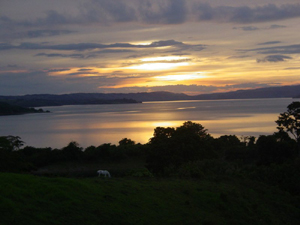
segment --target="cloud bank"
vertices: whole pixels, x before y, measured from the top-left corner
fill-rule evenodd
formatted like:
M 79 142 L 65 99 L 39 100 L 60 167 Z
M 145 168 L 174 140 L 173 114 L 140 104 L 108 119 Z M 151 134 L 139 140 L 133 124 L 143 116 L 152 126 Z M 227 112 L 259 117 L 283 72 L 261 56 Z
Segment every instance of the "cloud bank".
M 273 21 L 286 19 L 295 18 L 300 16 L 300 4 L 286 4 L 279 6 L 272 4 L 268 4 L 263 6 L 259 6 L 252 8 L 247 6 L 241 7 L 221 6 L 213 7 L 208 3 L 199 3 L 195 5 L 194 13 L 197 14 L 199 21 L 214 21 L 223 22 L 246 23 L 255 23 Z
M 0 16 L 0 22 L 1 26 L 8 29 L 15 26 L 30 27 L 47 27 L 64 25 L 69 24 L 89 24 L 98 23 L 102 24 L 117 23 L 136 22 L 148 24 L 179 24 L 191 21 L 212 21 L 228 23 L 235 23 L 244 24 L 265 22 L 282 20 L 300 17 L 300 3 L 278 5 L 270 4 L 254 7 L 242 6 L 244 7 L 224 6 L 212 6 L 212 4 L 193 1 L 183 0 L 120 0 L 116 1 L 106 0 L 91 0 L 79 5 L 76 13 L 62 13 L 55 10 L 51 10 L 45 11 L 43 17 L 19 20 L 16 20 L 7 15 Z
M 270 55 L 266 57 L 265 57 L 262 59 L 257 59 L 258 64 L 259 63 L 266 62 L 282 62 L 288 59 L 292 59 L 293 58 L 288 56 L 282 55 Z
M 121 43 L 108 44 L 90 43 L 63 44 L 53 45 L 34 43 L 22 43 L 18 45 L 15 45 L 7 43 L 0 43 L 0 51 L 3 50 L 17 49 L 28 50 L 52 50 L 79 51 L 99 49 L 103 49 L 126 48 L 147 48 L 170 47 L 178 47 L 186 49 L 193 47 L 197 47 L 204 48 L 204 45 L 191 45 L 185 44 L 182 42 L 177 41 L 173 40 L 163 40 L 159 41 L 153 42 L 152 43 L 144 45 L 139 44 Z

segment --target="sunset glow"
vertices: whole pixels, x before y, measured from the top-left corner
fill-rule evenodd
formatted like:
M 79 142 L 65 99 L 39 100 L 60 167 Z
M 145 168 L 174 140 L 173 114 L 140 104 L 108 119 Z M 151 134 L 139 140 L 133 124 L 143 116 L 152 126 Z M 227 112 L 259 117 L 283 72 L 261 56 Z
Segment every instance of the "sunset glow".
M 136 92 L 166 91 L 197 94 L 219 92 L 274 86 L 300 84 L 299 74 L 300 44 L 299 40 L 300 18 L 300 5 L 298 0 L 278 0 L 274 1 L 264 0 L 235 1 L 227 0 L 222 1 L 214 0 L 209 1 L 187 0 L 172 1 L 168 0 L 155 1 L 121 0 L 117 1 L 91 0 L 66 1 L 50 4 L 44 0 L 37 5 L 35 0 L 25 1 L 35 7 L 27 7 L 24 1 L 16 0 L 14 4 L 9 1 L 2 1 L 0 11 L 1 15 L 4 19 L 0 20 L 0 94 L 4 95 L 21 94 L 87 92 L 123 93 Z M 243 13 L 246 8 L 248 13 Z
M 164 57 L 159 57 L 145 58 L 141 59 L 141 61 L 146 62 L 150 62 L 165 61 L 169 62 L 189 60 L 190 59 L 186 57 L 174 56 L 162 56 Z
M 142 70 L 148 70 L 153 71 L 166 70 L 173 69 L 182 66 L 187 66 L 190 64 L 186 62 L 180 62 L 178 63 L 146 63 L 139 65 L 128 67 L 129 69 Z
M 191 74 L 187 74 L 185 75 L 174 75 L 158 76 L 154 77 L 154 79 L 165 81 L 178 81 L 191 80 L 195 80 L 205 78 L 207 77 L 204 75 Z

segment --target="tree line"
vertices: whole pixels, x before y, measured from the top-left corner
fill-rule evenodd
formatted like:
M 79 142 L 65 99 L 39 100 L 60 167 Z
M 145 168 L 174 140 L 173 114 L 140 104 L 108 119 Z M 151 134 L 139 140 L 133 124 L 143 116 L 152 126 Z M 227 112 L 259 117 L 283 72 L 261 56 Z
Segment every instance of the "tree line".
M 295 174 L 300 174 L 300 160 L 299 156 L 300 144 L 300 102 L 293 102 L 287 107 L 287 111 L 280 114 L 276 122 L 278 131 L 271 135 L 262 135 L 257 138 L 251 136 L 239 138 L 235 135 L 224 135 L 217 138 L 212 137 L 201 124 L 187 121 L 178 127 L 156 127 L 153 135 L 147 144 L 136 143 L 132 140 L 125 138 L 119 141 L 118 145 L 107 143 L 97 146 L 90 146 L 84 149 L 75 142 L 71 142 L 65 147 L 61 149 L 43 148 L 37 148 L 25 145 L 19 136 L 0 136 L 0 172 L 30 172 L 52 164 L 68 162 L 79 162 L 83 163 L 100 162 L 119 162 L 130 158 L 144 160 L 146 168 L 155 176 L 174 176 L 196 178 L 223 176 L 244 176 L 277 185 L 294 194 L 300 195 L 300 178 Z

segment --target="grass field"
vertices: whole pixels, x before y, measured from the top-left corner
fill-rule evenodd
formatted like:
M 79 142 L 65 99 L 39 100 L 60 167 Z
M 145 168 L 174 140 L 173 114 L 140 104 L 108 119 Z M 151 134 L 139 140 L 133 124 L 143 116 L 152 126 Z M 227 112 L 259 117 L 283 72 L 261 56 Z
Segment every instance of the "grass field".
M 268 225 L 299 224 L 300 214 L 299 200 L 290 195 L 275 188 L 245 180 L 229 178 L 225 179 L 203 180 L 160 178 L 135 178 L 131 177 L 111 178 L 70 178 L 48 177 L 7 173 L 0 173 L 0 225 L 19 225 L 62 224 L 66 225 L 83 224 L 196 224 L 210 225 L 219 224 L 244 224 L 264 224 Z

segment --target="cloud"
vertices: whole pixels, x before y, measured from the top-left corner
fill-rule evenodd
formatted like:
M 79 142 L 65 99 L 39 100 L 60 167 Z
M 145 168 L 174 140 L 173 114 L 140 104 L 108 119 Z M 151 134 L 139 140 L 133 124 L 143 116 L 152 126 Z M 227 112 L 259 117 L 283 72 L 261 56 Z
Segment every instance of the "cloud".
M 53 10 L 42 12 L 45 15 L 29 19 L 17 20 L 4 15 L 0 17 L 0 26 L 7 29 L 18 26 L 27 27 L 54 27 L 66 25 L 100 24 L 105 25 L 112 23 L 136 22 L 150 24 L 181 24 L 193 20 L 195 16 L 197 21 L 211 21 L 237 23 L 243 23 L 241 24 L 264 22 L 281 20 L 300 17 L 300 3 L 278 5 L 270 4 L 254 7 L 245 6 L 241 7 L 227 6 L 213 6 L 208 3 L 184 0 L 120 0 L 116 1 L 108 0 L 90 0 L 76 6 L 77 10 L 70 10 L 70 12 L 64 13 Z M 282 27 L 279 25 L 273 25 L 269 28 L 273 29 Z
M 83 11 L 81 15 L 78 15 L 78 20 L 82 21 L 83 22 L 100 22 L 104 23 L 113 22 L 128 22 L 135 21 L 137 20 L 136 9 L 125 1 L 98 0 L 93 0 L 91 1 L 86 3 L 83 7 Z
M 44 11 L 44 16 L 33 19 L 15 20 L 5 16 L 0 17 L 0 25 L 4 26 L 43 27 L 50 27 L 69 24 L 87 24 L 96 23 L 107 24 L 115 22 L 132 22 L 137 21 L 142 23 L 159 24 L 177 24 L 185 22 L 187 20 L 187 16 L 189 12 L 187 5 L 186 0 L 146 0 L 136 1 L 120 0 L 116 1 L 106 0 L 92 0 L 78 6 L 78 14 L 63 13 L 53 10 Z
M 241 59 L 250 57 L 250 55 L 239 55 L 235 56 L 230 56 L 226 59 Z
M 178 47 L 184 49 L 194 48 L 198 50 L 205 47 L 205 45 L 192 45 L 184 44 L 183 42 L 179 42 L 174 40 L 164 40 L 160 41 L 153 42 L 147 45 L 142 45 L 138 44 L 136 45 L 128 43 L 101 44 L 95 43 L 88 43 L 66 44 L 52 45 L 44 44 L 30 43 L 26 42 L 18 45 L 14 45 L 7 43 L 0 43 L 0 50 L 20 49 L 25 50 L 50 50 L 79 51 L 89 50 L 106 49 L 118 49 L 115 51 L 120 51 L 123 47 L 124 49 L 129 48 L 147 48 L 170 47 Z M 108 52 L 103 52 L 106 53 Z
M 276 46 L 272 47 L 259 48 L 244 50 L 247 51 L 256 51 L 261 54 L 270 54 L 274 55 L 289 54 L 300 54 L 300 44 L 297 44 L 295 45 Z
M 286 26 L 282 25 L 278 25 L 274 24 L 270 26 L 269 29 L 275 29 L 282 28 L 286 28 Z
M 139 10 L 140 17 L 142 21 L 146 23 L 159 24 L 177 24 L 185 22 L 187 17 L 188 11 L 187 5 L 185 0 L 157 0 L 153 1 L 145 0 L 139 3 L 138 12 Z
M 277 25 L 275 24 L 268 27 L 262 28 L 261 28 L 254 26 L 249 26 L 237 27 L 233 27 L 233 29 L 240 29 L 244 31 L 251 31 L 264 30 L 275 29 L 284 28 L 287 26 Z
M 293 58 L 288 56 L 282 55 L 271 55 L 267 56 L 262 59 L 257 59 L 258 64 L 259 63 L 266 62 L 282 62 L 286 60 L 287 59 L 291 59 Z
M 245 26 L 243 27 L 235 27 L 232 29 L 242 29 L 244 31 L 251 31 L 260 30 L 260 28 L 252 26 Z
M 61 69 L 51 69 L 44 72 L 57 72 L 70 71 L 70 69 L 68 68 L 65 68 Z
M 270 41 L 268 42 L 258 43 L 258 45 L 268 45 L 279 44 L 282 42 L 280 41 Z
M 246 89 L 251 88 L 266 87 L 266 84 L 252 83 L 245 83 L 221 86 L 207 85 L 198 85 L 194 84 L 190 85 L 179 84 L 177 85 L 155 86 L 151 87 L 147 86 L 139 87 L 135 86 L 118 88 L 113 87 L 118 83 L 129 79 L 142 77 L 148 75 L 141 75 L 129 77 L 120 71 L 115 71 L 111 74 L 99 74 L 96 76 L 86 76 L 82 77 L 82 75 L 89 74 L 97 74 L 93 69 L 86 67 L 88 68 L 81 68 L 76 71 L 67 68 L 63 68 L 44 70 L 17 72 L 5 72 L 0 74 L 0 95 L 40 94 L 46 94 L 71 93 L 78 92 L 89 93 L 93 92 L 114 93 L 144 92 L 151 91 L 166 91 L 180 93 L 184 93 L 192 95 L 207 93 L 231 91 L 238 89 Z M 49 76 L 49 73 L 58 72 L 69 72 L 64 76 Z
M 67 30 L 29 30 L 29 31 L 22 33 L 18 33 L 19 36 L 23 36 L 31 38 L 46 37 L 56 36 L 60 35 L 64 35 L 68 34 L 75 33 L 75 31 Z
M 39 56 L 54 57 L 70 58 L 84 59 L 91 58 L 95 57 L 95 55 L 88 54 L 84 55 L 86 54 L 66 54 L 50 53 L 51 54 L 43 53 L 39 53 L 34 56 Z
M 283 70 L 300 70 L 300 67 L 288 67 L 290 68 L 286 68 Z
M 2 73 L 0 76 L 0 95 L 13 95 L 36 94 L 51 94 L 66 93 L 83 92 L 88 93 L 100 91 L 98 89 L 99 83 L 103 83 L 103 77 L 89 77 L 67 76 L 49 76 L 47 71 L 42 71 L 38 70 L 36 71 Z M 61 69 L 64 71 L 69 69 Z
M 213 7 L 208 3 L 197 3 L 194 7 L 194 12 L 197 16 L 199 21 L 216 21 L 223 22 L 246 23 L 252 23 L 273 21 L 293 18 L 300 17 L 300 4 L 286 4 L 279 6 L 272 4 L 251 8 L 247 6 L 240 7 L 224 6 L 219 6 Z

